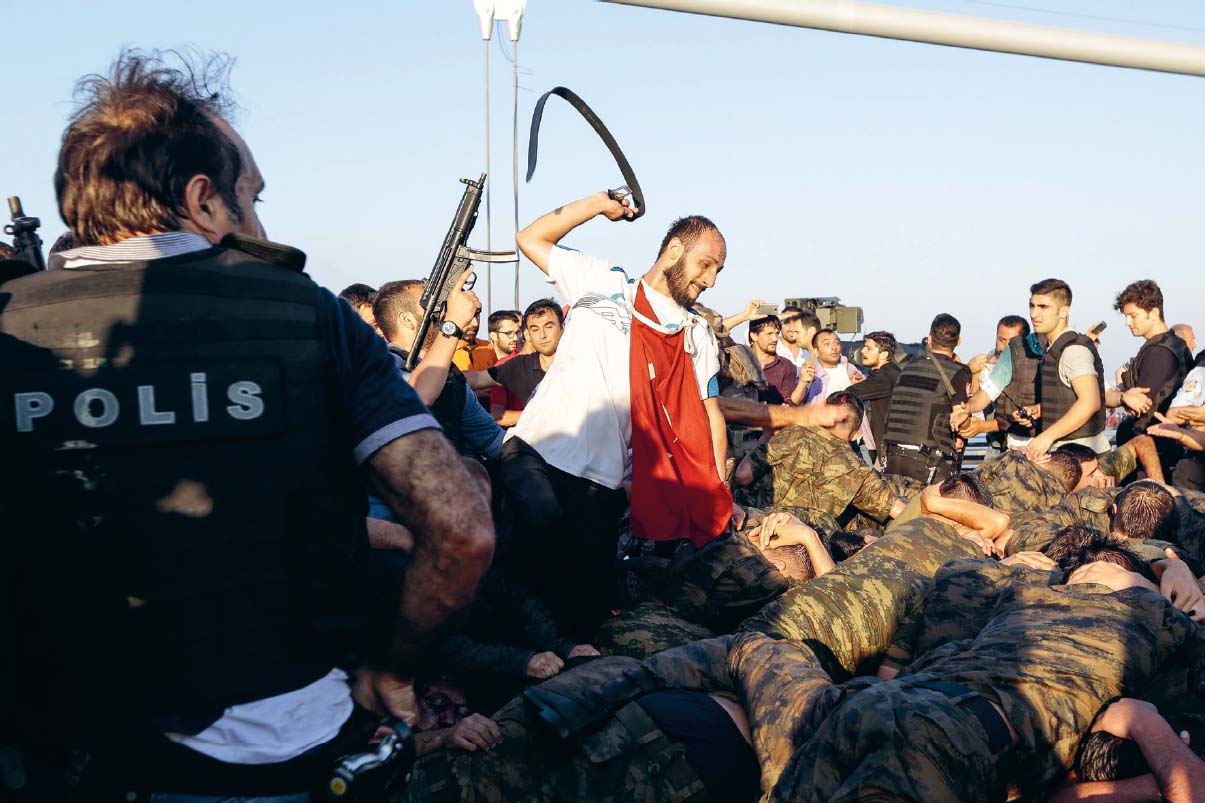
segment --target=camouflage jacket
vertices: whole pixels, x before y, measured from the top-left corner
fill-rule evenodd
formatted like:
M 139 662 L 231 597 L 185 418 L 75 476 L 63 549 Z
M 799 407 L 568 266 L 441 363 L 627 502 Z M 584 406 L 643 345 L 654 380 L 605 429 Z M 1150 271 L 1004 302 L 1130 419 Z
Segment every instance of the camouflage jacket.
M 886 521 L 898 497 L 893 487 L 855 454 L 848 443 L 817 427 L 787 427 L 777 433 L 766 443 L 758 447 L 749 457 L 754 477 L 752 485 L 737 490 L 738 500 L 755 507 L 789 506 L 822 512 L 834 517 L 840 517 L 851 505 L 876 520 Z
M 920 659 L 921 667 L 902 681 L 939 680 L 960 683 L 998 703 L 1017 734 L 1015 774 L 1023 789 L 1033 794 L 1072 767 L 1077 746 L 1103 704 L 1117 696 L 1132 696 L 1142 691 L 1169 657 L 1181 650 L 1198 653 L 1204 645 L 1199 627 L 1155 592 L 1135 587 L 1117 593 L 1097 584 L 1047 587 L 1039 583 L 1020 583 L 1002 590 L 988 623 L 973 640 L 950 643 L 935 660 Z
M 894 638 L 899 622 L 919 604 L 938 568 L 952 559 L 981 556 L 981 552 L 969 541 L 959 536 L 952 526 L 929 518 L 919 518 L 905 523 L 822 577 L 793 588 L 741 625 L 741 630 L 755 631 L 809 645 L 823 663 L 825 671 L 839 680 L 877 662 Z
M 1061 480 L 1051 472 L 1032 462 L 1021 451 L 1008 451 L 999 458 L 985 462 L 971 474 L 992 496 L 994 509 L 1010 514 L 1026 511 L 1044 510 L 1060 503 L 1065 495 L 1065 489 Z

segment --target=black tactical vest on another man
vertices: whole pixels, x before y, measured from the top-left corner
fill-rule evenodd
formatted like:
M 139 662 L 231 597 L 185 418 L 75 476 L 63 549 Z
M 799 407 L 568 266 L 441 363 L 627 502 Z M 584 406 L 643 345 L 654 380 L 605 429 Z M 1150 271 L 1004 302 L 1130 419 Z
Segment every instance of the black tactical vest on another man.
M 0 442 L 10 463 L 0 501 L 10 505 L 6 531 L 23 563 L 17 599 L 22 607 L 20 637 L 29 706 L 52 728 L 62 723 L 110 734 L 117 728 L 193 732 L 230 706 L 294 691 L 324 676 L 334 665 L 325 635 L 344 633 L 360 596 L 352 590 L 364 548 L 365 490 L 346 438 L 333 417 L 327 356 L 318 331 L 319 288 L 305 275 L 228 247 L 153 261 L 53 270 L 9 282 L 0 289 Z
M 1127 428 L 1138 434 L 1143 433 L 1153 420 L 1155 412 L 1166 414 L 1177 391 L 1194 364 L 1192 355 L 1183 339 L 1169 331 L 1146 340 L 1140 349 L 1123 377 L 1124 384 L 1128 388 L 1141 386 L 1140 379 L 1142 375 L 1143 363 L 1156 349 L 1165 349 L 1171 352 L 1178 364 L 1177 372 L 1158 388 L 1150 388 L 1151 409 L 1129 422 Z
M 950 427 L 950 414 L 952 410 L 952 400 L 933 360 L 940 360 L 947 377 L 953 384 L 963 367 L 943 354 L 927 354 L 915 358 L 904 366 L 894 388 L 883 438 L 887 442 L 939 449 L 946 456 L 953 455 L 955 448 L 954 439 Z
M 1092 355 L 1101 403 L 1099 408 L 1085 424 L 1062 439 L 1069 440 L 1094 437 L 1104 431 L 1106 424 L 1105 397 L 1102 361 L 1093 341 L 1085 335 L 1072 331 L 1065 331 L 1046 350 L 1040 362 L 1037 400 L 1041 405 L 1040 427 L 1044 427 L 1061 419 L 1071 408 L 1077 399 L 1074 389 L 1062 383 L 1059 376 L 1059 363 L 1065 349 L 1072 345 L 1080 345 L 1088 348 Z
M 1037 385 L 1040 361 L 1040 357 L 1033 354 L 1026 345 L 1026 339 L 1020 336 L 1011 338 L 1008 344 L 1012 368 L 1012 373 L 1010 382 L 996 401 L 996 418 L 1000 425 L 1000 431 L 1009 433 L 1021 438 L 1030 438 L 1037 434 L 1037 428 L 1014 421 L 1013 414 L 1019 407 L 1037 404 Z

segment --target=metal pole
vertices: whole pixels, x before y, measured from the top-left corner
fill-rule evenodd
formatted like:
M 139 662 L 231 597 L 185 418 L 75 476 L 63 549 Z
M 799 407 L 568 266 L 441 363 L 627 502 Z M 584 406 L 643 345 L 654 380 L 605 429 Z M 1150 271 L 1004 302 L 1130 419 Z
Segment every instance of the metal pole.
M 516 255 L 514 279 L 514 309 L 520 309 L 519 304 L 520 265 L 522 261 L 521 252 L 518 247 L 517 236 L 519 225 L 519 176 L 517 98 L 518 89 L 517 66 L 517 55 L 518 39 L 516 34 L 512 40 L 513 56 L 512 68 L 513 96 L 512 116 L 513 124 L 512 134 L 513 142 L 513 170 L 514 246 Z
M 491 237 L 491 207 L 490 184 L 488 177 L 490 172 L 490 119 L 489 108 L 490 104 L 489 83 L 489 54 L 490 40 L 486 39 L 484 43 L 485 85 L 484 105 L 485 145 L 485 171 L 487 175 L 487 181 L 485 191 L 486 217 L 485 236 L 487 252 L 492 250 Z M 492 300 L 492 265 L 486 262 L 486 288 L 487 300 L 486 305 L 487 315 L 493 311 Z
M 919 10 L 848 0 L 601 0 L 605 2 L 779 24 L 956 47 L 1205 77 L 1205 47 L 1178 43 L 1064 29 L 1022 23 Z

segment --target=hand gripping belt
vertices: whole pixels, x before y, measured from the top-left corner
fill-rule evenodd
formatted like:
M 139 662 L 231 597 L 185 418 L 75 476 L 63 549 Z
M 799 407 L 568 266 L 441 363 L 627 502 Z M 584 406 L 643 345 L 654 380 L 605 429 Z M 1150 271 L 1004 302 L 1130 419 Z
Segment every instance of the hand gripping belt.
M 634 220 L 642 216 L 646 210 L 643 192 L 631 166 L 615 139 L 601 120 L 587 104 L 575 93 L 567 88 L 558 86 L 550 90 L 540 97 L 535 106 L 530 129 L 526 181 L 530 182 L 536 168 L 537 160 L 539 129 L 545 104 L 551 94 L 562 97 L 581 114 L 603 141 L 615 160 L 636 206 L 636 214 L 627 220 Z M 612 197 L 617 198 L 616 194 L 612 192 Z

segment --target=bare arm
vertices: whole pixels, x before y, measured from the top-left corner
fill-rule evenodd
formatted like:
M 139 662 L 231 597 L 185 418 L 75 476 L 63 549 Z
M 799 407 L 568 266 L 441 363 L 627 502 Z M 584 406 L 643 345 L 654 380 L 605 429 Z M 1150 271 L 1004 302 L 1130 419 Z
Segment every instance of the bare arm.
M 823 426 L 830 427 L 842 422 L 845 416 L 842 408 L 824 404 L 799 407 L 784 405 L 772 405 L 748 399 L 719 397 L 718 404 L 726 423 L 751 427 L 776 429 L 788 426 Z
M 369 460 L 370 478 L 378 494 L 413 535 L 415 544 L 405 576 L 389 654 L 389 666 L 403 672 L 414 665 L 423 647 L 453 614 L 472 601 L 479 581 L 491 562 L 494 546 L 493 523 L 489 503 L 445 437 L 437 431 L 423 430 L 397 439 L 378 450 Z M 455 504 L 449 504 L 451 494 L 455 494 Z
M 939 486 L 932 485 L 926 487 L 922 493 L 922 509 L 926 514 L 933 513 L 952 520 L 970 529 L 976 530 L 989 540 L 994 540 L 1008 529 L 1010 520 L 1008 515 L 970 501 L 943 497 L 940 495 Z
M 1146 803 L 1160 800 L 1162 796 L 1154 776 L 1149 773 L 1144 775 L 1118 781 L 1083 782 L 1064 787 L 1047 799 L 1047 803 L 1074 803 L 1078 801 L 1086 801 L 1090 803 Z
M 437 334 L 432 344 L 415 367 L 408 380 L 426 406 L 431 406 L 443 391 L 459 340 L 442 334 Z M 481 308 L 480 301 L 472 291 L 463 289 L 464 284 L 468 283 L 474 272 L 470 266 L 463 274 L 456 290 L 448 295 L 443 319 L 452 321 L 463 330 L 469 323 L 477 318 Z M 421 351 L 423 344 L 414 342 L 410 348 Z
M 1149 767 L 1154 775 L 1163 798 L 1171 803 L 1200 803 L 1205 800 L 1205 763 L 1180 738 L 1154 706 L 1149 703 L 1128 698 L 1123 698 L 1111 704 L 1098 718 L 1093 727 L 1094 731 L 1103 730 L 1117 736 L 1137 742 Z
M 491 377 L 487 370 L 471 371 L 463 371 L 463 374 L 467 383 L 474 391 L 491 389 L 500 386 L 499 382 Z
M 718 396 L 704 399 L 704 406 L 707 414 L 715 462 L 718 476 L 722 479 L 726 479 L 727 451 L 727 435 L 726 422 L 723 414 L 720 409 Z
M 1030 441 L 1026 448 L 1027 454 L 1032 458 L 1040 457 L 1050 450 L 1052 445 L 1086 424 L 1101 407 L 1102 401 L 1095 375 L 1089 374 L 1073 378 L 1072 386 L 1077 398 L 1066 414 L 1056 421 L 1050 422 L 1044 426 L 1042 432 Z
M 522 411 L 506 409 L 504 405 L 500 404 L 493 404 L 491 407 L 491 414 L 503 429 L 515 426 L 518 422 Z
M 572 230 L 600 214 L 611 220 L 634 217 L 635 212 L 631 209 L 627 197 L 622 202 L 611 199 L 606 192 L 598 192 L 568 204 L 542 216 L 519 232 L 516 237 L 517 245 L 524 255 L 543 272 L 547 275 L 549 257 L 552 248 Z

